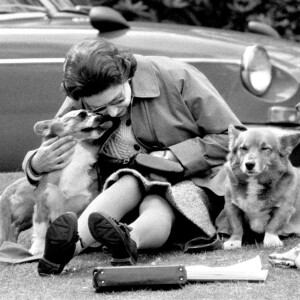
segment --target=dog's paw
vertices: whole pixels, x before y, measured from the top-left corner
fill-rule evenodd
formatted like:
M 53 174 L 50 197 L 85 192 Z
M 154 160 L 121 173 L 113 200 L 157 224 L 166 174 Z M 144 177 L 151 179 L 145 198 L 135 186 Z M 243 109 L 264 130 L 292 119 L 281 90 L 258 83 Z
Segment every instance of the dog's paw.
M 225 250 L 229 250 L 239 248 L 243 247 L 242 246 L 242 244 L 240 240 L 229 240 L 225 242 L 224 241 L 223 248 Z
M 263 243 L 264 247 L 268 248 L 273 247 L 282 247 L 283 245 L 283 243 L 278 236 L 278 235 L 273 234 L 266 232 L 264 238 Z
M 45 240 L 35 240 L 32 245 L 29 251 L 32 255 L 39 255 L 44 253 L 45 245 Z

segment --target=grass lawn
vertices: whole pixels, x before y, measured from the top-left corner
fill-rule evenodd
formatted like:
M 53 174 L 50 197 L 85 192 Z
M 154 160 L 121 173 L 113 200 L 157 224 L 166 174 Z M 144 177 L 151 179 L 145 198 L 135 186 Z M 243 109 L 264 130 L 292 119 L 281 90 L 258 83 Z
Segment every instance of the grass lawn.
M 168 290 L 154 290 L 146 289 L 119 291 L 115 292 L 95 293 L 92 284 L 92 270 L 98 266 L 110 266 L 108 255 L 101 252 L 97 253 L 82 254 L 71 261 L 67 267 L 67 271 L 59 276 L 44 277 L 40 278 L 36 270 L 37 263 L 32 263 L 17 265 L 0 264 L 0 299 L 120 299 L 124 300 L 131 299 L 208 299 L 273 299 L 300 299 L 300 270 L 294 269 L 274 268 L 268 263 L 267 256 L 276 249 L 265 249 L 260 245 L 251 245 L 242 249 L 226 251 L 220 250 L 198 254 L 185 254 L 179 251 L 157 252 L 144 252 L 139 255 L 139 265 L 171 265 L 182 264 L 187 265 L 228 266 L 252 258 L 257 255 L 261 257 L 264 269 L 269 269 L 269 275 L 266 281 L 262 283 L 236 282 L 223 282 L 187 284 L 181 288 Z M 19 173 L 1 173 L 0 178 L 0 193 L 10 183 L 23 175 Z M 284 241 L 285 247 L 278 250 L 281 252 L 286 251 L 300 242 L 300 238 L 289 238 Z M 21 235 L 20 242 L 26 245 L 30 244 L 30 230 Z

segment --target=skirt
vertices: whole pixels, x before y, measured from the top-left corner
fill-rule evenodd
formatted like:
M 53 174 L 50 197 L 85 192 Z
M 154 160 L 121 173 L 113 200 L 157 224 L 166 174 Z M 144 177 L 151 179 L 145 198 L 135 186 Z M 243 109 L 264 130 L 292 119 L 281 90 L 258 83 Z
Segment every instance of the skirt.
M 129 169 L 125 168 L 117 171 L 110 175 L 106 180 L 103 187 L 104 191 L 106 189 L 123 176 L 129 174 L 135 176 L 142 184 L 147 194 L 153 193 L 158 194 L 168 201 L 173 208 L 181 215 L 194 224 L 198 228 L 208 237 L 212 237 L 216 235 L 216 230 L 211 217 L 213 208 L 210 202 L 208 194 L 205 189 L 197 186 L 190 180 L 185 180 L 172 185 L 168 182 L 162 181 L 154 181 L 150 180 L 134 169 Z

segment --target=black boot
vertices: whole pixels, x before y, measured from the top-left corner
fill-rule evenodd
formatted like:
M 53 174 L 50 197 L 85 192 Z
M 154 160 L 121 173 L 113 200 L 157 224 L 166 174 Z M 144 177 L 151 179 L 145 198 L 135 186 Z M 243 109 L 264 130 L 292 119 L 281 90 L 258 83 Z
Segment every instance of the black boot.
M 111 264 L 115 266 L 126 265 L 132 265 L 136 264 L 138 256 L 137 247 L 136 243 L 130 238 L 130 234 L 131 228 L 125 224 L 119 222 L 102 212 L 100 213 L 93 213 L 89 216 L 88 223 L 89 229 L 91 233 L 95 240 L 96 240 L 106 247 L 108 251 L 112 254 Z
M 78 235 L 77 216 L 73 213 L 69 212 L 62 215 L 55 220 L 49 227 L 47 231 L 46 236 L 45 249 L 43 258 L 39 261 L 38 266 L 38 272 L 40 276 L 44 276 L 56 274 L 60 274 L 65 266 L 73 257 L 75 251 L 76 243 L 78 240 Z

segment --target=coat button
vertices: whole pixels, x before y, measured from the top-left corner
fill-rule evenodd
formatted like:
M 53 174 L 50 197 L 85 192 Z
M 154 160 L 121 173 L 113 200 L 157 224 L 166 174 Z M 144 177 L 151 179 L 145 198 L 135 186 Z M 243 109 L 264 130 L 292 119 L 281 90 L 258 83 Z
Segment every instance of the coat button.
M 133 146 L 136 151 L 139 151 L 140 150 L 140 146 L 138 144 L 134 144 L 134 146 Z
M 131 124 L 131 119 L 128 119 L 126 122 L 126 126 L 130 126 Z

